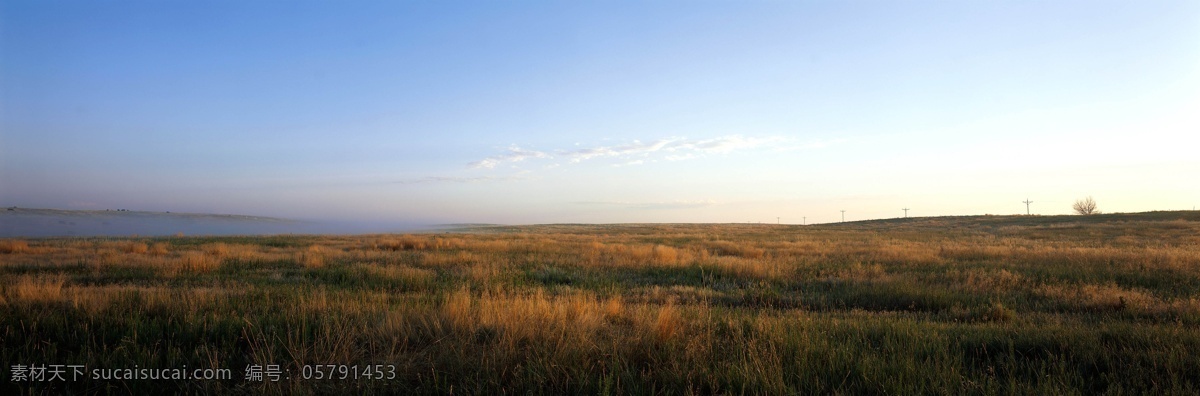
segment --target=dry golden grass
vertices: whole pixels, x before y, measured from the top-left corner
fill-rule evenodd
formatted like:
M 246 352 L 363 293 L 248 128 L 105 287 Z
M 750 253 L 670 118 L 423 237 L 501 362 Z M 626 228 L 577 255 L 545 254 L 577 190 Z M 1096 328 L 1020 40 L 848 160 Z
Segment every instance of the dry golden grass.
M 615 296 L 607 299 L 603 305 L 602 311 L 606 319 L 611 321 L 620 319 L 625 313 L 625 304 L 620 296 Z
M 209 253 L 190 251 L 182 254 L 179 260 L 179 268 L 185 271 L 195 273 L 203 273 L 210 272 L 218 268 L 221 263 L 221 259 Z
M 220 304 L 230 298 L 243 295 L 244 291 L 221 288 L 204 287 L 179 290 L 160 286 L 112 285 L 103 285 L 99 286 L 73 286 L 62 288 L 63 298 L 71 303 L 74 307 L 93 314 L 103 314 L 108 310 L 115 308 L 135 297 L 145 309 L 161 312 L 187 313 L 201 311 Z
M 765 249 L 755 246 L 751 246 L 744 242 L 741 243 L 730 241 L 719 240 L 706 243 L 708 250 L 717 255 L 727 255 L 753 259 L 762 258 L 765 254 Z
M 463 288 L 450 294 L 442 305 L 442 316 L 449 327 L 446 330 L 496 344 L 499 351 L 517 355 L 530 341 L 536 341 L 551 349 L 597 349 L 598 336 L 612 337 L 617 329 L 609 327 L 615 323 L 620 326 L 633 326 L 620 332 L 621 337 L 649 337 L 656 342 L 668 342 L 681 335 L 686 324 L 673 304 L 658 306 L 642 305 L 630 312 L 619 299 L 602 300 L 589 293 L 575 293 L 551 296 L 540 290 L 528 293 L 485 292 L 477 295 Z
M 96 249 L 92 256 L 92 264 L 97 267 L 108 267 L 121 265 L 127 263 L 131 257 L 127 254 L 122 253 L 119 249 L 107 246 Z
M 1006 293 L 1030 287 L 1030 283 L 1020 273 L 1012 272 L 1007 269 L 988 269 L 976 268 L 967 270 L 949 270 L 946 276 L 952 283 L 965 290 L 980 292 Z
M 459 238 L 447 238 L 423 236 L 411 235 L 400 235 L 402 236 L 377 238 L 371 245 L 375 248 L 395 251 L 400 250 L 436 250 L 459 249 L 465 247 L 465 242 Z
M 487 285 L 491 283 L 502 275 L 507 267 L 507 262 L 503 261 L 484 261 L 476 264 L 468 268 L 468 276 L 472 281 L 482 285 Z
M 577 251 L 563 252 L 572 255 L 581 253 L 585 256 L 579 262 L 584 265 L 597 266 L 639 267 L 648 265 L 653 266 L 676 267 L 692 261 L 698 256 L 691 251 L 658 244 L 606 244 L 593 241 L 581 244 L 581 249 Z M 543 246 L 559 246 L 551 241 L 542 241 Z
M 168 244 L 159 242 L 161 243 L 155 243 L 148 248 L 148 253 L 157 256 L 161 256 L 169 254 L 170 250 Z
M 302 364 L 394 362 L 402 378 L 386 385 L 363 385 L 362 393 L 387 393 L 401 387 L 437 393 L 661 393 L 704 394 L 1125 393 L 1186 394 L 1200 386 L 1190 374 L 1200 363 L 1191 351 L 1200 343 L 1200 247 L 1186 234 L 1200 230 L 1194 223 L 1006 226 L 962 230 L 898 222 L 877 228 L 714 225 L 544 226 L 467 234 L 165 239 L 33 239 L 0 255 L 0 308 L 5 309 L 5 349 L 15 359 L 44 359 L 51 334 L 81 335 L 67 323 L 85 323 L 97 339 L 122 340 L 119 353 L 106 344 L 85 344 L 64 356 L 80 361 L 101 361 L 123 353 L 197 365 L 281 364 L 297 373 Z M 270 393 L 329 393 L 337 389 L 295 381 L 254 390 Z M 25 331 L 32 322 L 60 327 Z M 243 383 L 215 387 L 236 393 Z M 204 340 L 180 346 L 180 339 Z
M 143 242 L 131 241 L 122 245 L 122 251 L 126 253 L 135 254 L 146 254 L 149 250 L 149 246 Z
M 324 267 L 327 263 L 329 259 L 334 253 L 331 249 L 318 245 L 310 245 L 306 250 L 296 253 L 296 261 L 306 268 L 317 268 Z
M 142 286 L 124 285 L 104 285 L 102 286 L 75 286 L 67 288 L 64 294 L 74 307 L 92 315 L 99 315 L 119 302 L 121 298 L 136 295 L 140 297 L 152 295 L 153 291 L 166 292 L 165 288 L 157 287 L 151 288 Z
M 231 249 L 230 245 L 223 243 L 209 243 L 211 244 L 206 244 L 201 247 L 201 250 L 207 254 L 217 257 L 224 257 L 228 255 Z
M 472 266 L 483 261 L 478 254 L 467 251 L 457 251 L 455 252 L 431 252 L 422 254 L 420 264 L 433 267 L 446 266 L 462 266 L 460 265 Z
M 15 240 L 5 239 L 0 241 L 0 253 L 7 254 L 24 253 L 29 251 L 29 246 L 27 242 L 22 240 Z
M 1120 287 L 1110 283 L 1101 285 L 1089 284 L 1072 286 L 1064 285 L 1043 285 L 1035 289 L 1037 295 L 1063 304 L 1079 306 L 1085 309 L 1098 310 L 1123 310 L 1127 309 L 1142 311 L 1161 306 L 1163 301 L 1141 290 Z
M 443 307 L 445 318 L 454 326 L 460 328 L 470 328 L 477 322 L 472 307 L 472 298 L 470 290 L 466 288 L 462 288 L 447 297 Z
M 63 288 L 65 281 L 65 277 L 61 275 L 49 275 L 31 276 L 27 275 L 19 277 L 6 291 L 7 300 L 11 302 L 21 301 L 26 302 L 50 302 L 61 301 L 64 299 Z
M 211 256 L 221 260 L 228 259 L 243 261 L 251 261 L 260 260 L 265 258 L 264 254 L 257 245 L 241 244 L 213 243 L 201 246 L 202 251 Z
M 682 321 L 676 308 L 674 302 L 670 302 L 659 309 L 653 324 L 653 333 L 659 341 L 668 341 L 674 338 L 680 333 L 682 325 Z
M 396 265 L 386 266 L 373 265 L 360 262 L 357 266 L 364 269 L 369 273 L 375 276 L 392 281 L 397 281 L 417 287 L 425 287 L 429 286 L 437 275 L 437 272 L 427 269 Z
M 864 264 L 860 262 L 855 262 L 837 269 L 828 275 L 830 280 L 835 281 L 844 281 L 864 283 L 888 282 L 894 279 L 881 264 Z

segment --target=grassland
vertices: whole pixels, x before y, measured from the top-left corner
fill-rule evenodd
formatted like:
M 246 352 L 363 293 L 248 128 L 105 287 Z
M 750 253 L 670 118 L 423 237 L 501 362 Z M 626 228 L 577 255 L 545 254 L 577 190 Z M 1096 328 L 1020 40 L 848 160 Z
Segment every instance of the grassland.
M 812 226 L 762 225 L 569 225 L 475 228 L 464 232 L 415 235 L 0 239 L 0 393 L 238 393 L 595 394 L 1197 394 L 1200 386 L 1200 212 L 1155 212 L 1088 216 L 924 218 Z M 90 380 L 32 383 L 10 381 L 12 364 L 72 364 L 95 368 L 230 368 L 234 379 L 219 381 Z M 391 364 L 397 369 L 393 380 L 303 380 L 300 372 L 309 364 Z M 244 380 L 244 367 L 273 364 L 287 371 L 288 379 L 258 382 Z

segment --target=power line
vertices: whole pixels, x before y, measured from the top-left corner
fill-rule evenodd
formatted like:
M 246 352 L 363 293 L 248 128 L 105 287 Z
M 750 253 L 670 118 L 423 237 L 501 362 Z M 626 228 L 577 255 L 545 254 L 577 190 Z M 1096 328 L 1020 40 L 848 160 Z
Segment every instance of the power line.
M 903 208 L 904 212 L 905 212 L 905 216 L 903 217 L 907 218 L 908 216 L 908 211 L 911 209 L 907 208 Z

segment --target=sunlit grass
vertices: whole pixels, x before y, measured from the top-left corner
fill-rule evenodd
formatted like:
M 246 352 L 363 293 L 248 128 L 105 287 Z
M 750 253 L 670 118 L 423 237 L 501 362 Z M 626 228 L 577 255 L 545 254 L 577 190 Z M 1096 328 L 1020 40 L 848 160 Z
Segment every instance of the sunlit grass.
M 1196 393 L 1200 385 L 1200 276 L 1200 217 L 1182 212 L 1175 218 L 1092 215 L 1083 222 L 1028 218 L 935 219 L 825 226 L 675 225 L 493 227 L 452 234 L 329 236 L 106 238 L 0 240 L 0 361 L 84 365 L 91 367 L 221 367 L 234 369 L 236 379 L 199 384 L 178 382 L 74 383 L 34 386 L 3 381 L 6 392 L 53 392 L 65 386 L 77 392 L 148 393 L 191 391 L 308 393 L 350 389 L 359 393 L 640 393 L 871 394 L 894 393 Z M 304 364 L 369 364 L 395 364 L 398 378 L 380 382 L 308 382 L 295 378 L 277 383 L 248 383 L 239 375 L 247 364 L 278 364 L 298 374 Z

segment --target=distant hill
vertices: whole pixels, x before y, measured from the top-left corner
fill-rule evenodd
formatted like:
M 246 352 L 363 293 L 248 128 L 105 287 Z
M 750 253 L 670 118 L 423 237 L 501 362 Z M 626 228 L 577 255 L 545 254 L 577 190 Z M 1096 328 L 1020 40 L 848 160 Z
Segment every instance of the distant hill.
M 596 234 L 618 233 L 650 236 L 675 233 L 687 230 L 701 228 L 716 231 L 733 229 L 744 230 L 760 230 L 765 233 L 786 232 L 854 230 L 903 231 L 925 234 L 945 234 L 963 232 L 1003 235 L 1021 234 L 1038 235 L 1050 233 L 1078 233 L 1078 229 L 1087 228 L 1090 234 L 1081 234 L 1080 237 L 1102 237 L 1119 236 L 1145 227 L 1158 228 L 1173 228 L 1180 222 L 1200 222 L 1200 211 L 1155 211 L 1151 212 L 1098 214 L 1090 215 L 986 215 L 897 218 L 814 224 L 809 225 L 758 223 L 633 223 L 587 224 L 476 225 L 457 228 L 453 231 L 479 233 L 541 233 Z
M 1079 215 L 987 215 L 896 218 L 807 225 L 744 224 L 740 223 L 718 224 L 696 223 L 666 224 L 662 223 L 626 224 L 566 224 L 510 225 L 467 223 L 426 225 L 407 223 L 316 222 L 256 216 L 135 211 L 8 208 L 0 208 L 0 237 L 111 236 L 162 236 L 179 234 L 194 235 L 341 234 L 391 233 L 396 232 L 469 232 L 474 233 L 513 232 L 603 233 L 618 232 L 650 235 L 673 232 L 680 228 L 701 227 L 724 227 L 799 230 L 807 229 L 910 230 L 917 232 L 949 232 L 962 231 L 1006 234 L 1013 229 L 1043 228 L 1045 232 L 1066 232 L 1071 229 L 1089 225 L 1103 225 L 1111 230 L 1095 236 L 1119 235 L 1132 226 L 1159 224 L 1166 226 L 1175 221 L 1200 222 L 1200 211 L 1165 211 Z
M 481 228 L 503 226 L 502 224 L 484 223 L 447 223 L 445 224 L 434 224 L 429 226 L 430 228 L 437 229 L 458 229 L 477 228 Z
M 1012 226 L 1034 227 L 1076 224 L 1080 225 L 1087 224 L 1133 222 L 1192 221 L 1200 221 L 1200 211 L 1188 211 L 1159 211 L 1128 213 L 1108 213 L 1087 215 L 992 215 L 922 217 L 867 220 L 839 223 L 827 223 L 820 226 L 863 227 L 927 226 L 954 227 L 986 227 L 990 228 Z

